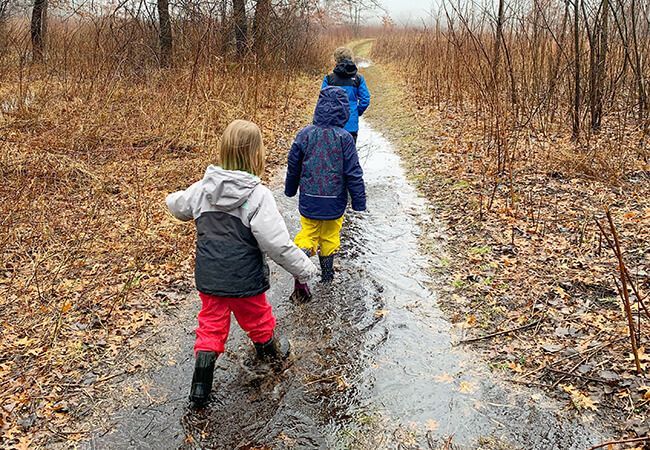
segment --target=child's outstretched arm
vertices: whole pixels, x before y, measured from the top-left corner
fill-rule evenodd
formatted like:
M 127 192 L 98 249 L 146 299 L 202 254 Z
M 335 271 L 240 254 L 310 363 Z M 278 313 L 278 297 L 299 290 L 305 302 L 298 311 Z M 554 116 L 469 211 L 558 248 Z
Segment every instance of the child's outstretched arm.
M 267 188 L 262 186 L 257 188 L 263 191 L 259 207 L 253 213 L 250 219 L 251 230 L 256 239 L 261 250 L 267 254 L 270 258 L 294 276 L 302 283 L 308 282 L 316 273 L 316 268 L 304 252 L 297 247 L 290 238 L 286 225 L 278 209 L 272 194 Z
M 170 212 L 178 219 L 182 221 L 189 221 L 194 219 L 194 208 L 196 193 L 200 189 L 201 181 L 199 181 L 190 186 L 188 189 L 179 191 L 169 194 L 166 198 L 166 204 Z
M 344 172 L 346 180 L 346 184 L 351 198 L 353 211 L 366 211 L 366 200 L 365 187 L 363 179 L 363 171 L 360 165 L 353 137 L 349 135 L 344 141 L 343 155 L 344 157 Z
M 303 153 L 301 145 L 298 142 L 299 135 L 293 143 L 288 156 L 287 173 L 285 183 L 285 195 L 289 197 L 295 196 L 298 190 L 299 186 L 302 168 Z

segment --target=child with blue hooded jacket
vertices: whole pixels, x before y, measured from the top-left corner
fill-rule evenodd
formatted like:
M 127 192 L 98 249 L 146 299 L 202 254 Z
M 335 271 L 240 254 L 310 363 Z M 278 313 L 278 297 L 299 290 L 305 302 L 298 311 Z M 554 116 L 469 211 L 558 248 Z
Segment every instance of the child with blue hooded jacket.
M 348 48 L 344 47 L 340 47 L 335 50 L 334 55 L 336 65 L 332 73 L 328 74 L 324 79 L 322 83 L 321 89 L 330 86 L 338 86 L 345 90 L 348 96 L 350 115 L 344 127 L 352 136 L 356 144 L 359 126 L 359 119 L 370 105 L 370 100 L 371 96 L 363 76 L 359 74 L 357 68 L 352 51 Z
M 295 196 L 299 190 L 299 209 L 301 216 L 301 229 L 293 241 L 309 256 L 319 254 L 323 283 L 331 282 L 334 277 L 334 256 L 340 247 L 340 232 L 349 196 L 354 211 L 366 211 L 366 199 L 363 172 L 359 162 L 354 139 L 344 128 L 350 117 L 347 92 L 339 87 L 327 87 L 320 92 L 314 115 L 313 123 L 300 131 L 293 142 L 288 158 L 288 165 L 285 186 L 285 194 L 289 197 Z M 291 297 L 298 302 L 308 301 L 311 297 L 308 286 L 296 279 L 294 292 Z

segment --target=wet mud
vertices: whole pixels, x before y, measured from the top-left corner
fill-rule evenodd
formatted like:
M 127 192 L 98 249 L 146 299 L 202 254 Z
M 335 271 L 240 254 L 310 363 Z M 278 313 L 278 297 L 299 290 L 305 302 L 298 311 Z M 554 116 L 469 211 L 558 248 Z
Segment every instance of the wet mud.
M 428 206 L 409 183 L 391 144 L 362 119 L 358 147 L 367 185 L 368 212 L 346 214 L 342 248 L 336 263 L 337 278 L 332 285 L 315 285 L 313 301 L 303 306 L 289 302 L 292 278 L 272 264 L 272 288 L 268 295 L 278 319 L 278 332 L 290 338 L 293 350 L 291 360 L 279 374 L 254 362 L 252 345 L 234 321 L 226 353 L 218 360 L 212 401 L 202 410 L 191 409 L 187 397 L 193 367 L 192 348 L 199 299 L 192 293 L 155 344 L 154 357 L 161 358 L 160 368 L 144 374 L 144 380 L 124 382 L 128 405 L 108 417 L 113 431 L 95 436 L 85 445 L 89 448 L 208 448 L 212 449 L 293 448 L 441 448 L 449 441 L 457 448 L 582 449 L 605 439 L 598 424 L 570 416 L 565 406 L 547 399 L 541 393 L 516 387 L 499 379 L 479 357 L 464 347 L 453 346 L 453 331 L 438 307 L 434 280 L 428 275 L 429 257 L 423 250 L 425 241 L 430 254 L 445 237 L 429 213 Z M 283 196 L 279 175 L 275 195 L 292 234 L 299 223 L 296 201 Z

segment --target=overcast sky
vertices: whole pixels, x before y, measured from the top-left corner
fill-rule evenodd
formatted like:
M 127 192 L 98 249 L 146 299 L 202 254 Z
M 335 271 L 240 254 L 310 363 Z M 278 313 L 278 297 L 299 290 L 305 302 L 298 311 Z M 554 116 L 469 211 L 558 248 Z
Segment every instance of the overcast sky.
M 431 6 L 435 3 L 435 0 L 381 0 L 381 2 L 394 20 L 399 23 L 406 21 L 416 21 L 418 22 L 428 17 L 431 10 Z

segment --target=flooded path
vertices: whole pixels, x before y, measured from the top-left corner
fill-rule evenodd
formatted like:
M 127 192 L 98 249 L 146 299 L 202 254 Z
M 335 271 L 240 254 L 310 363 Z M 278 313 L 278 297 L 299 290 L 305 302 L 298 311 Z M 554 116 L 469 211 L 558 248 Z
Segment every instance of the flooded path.
M 154 353 L 163 361 L 174 361 L 125 384 L 124 393 L 138 392 L 147 385 L 146 394 L 133 396 L 128 406 L 109 418 L 115 430 L 88 443 L 88 448 L 333 448 L 440 448 L 451 439 L 456 448 L 583 449 L 603 440 L 603 436 L 590 427 L 565 417 L 562 405 L 550 401 L 541 394 L 501 382 L 475 354 L 465 348 L 453 346 L 451 325 L 441 316 L 431 278 L 427 275 L 428 257 L 423 254 L 421 243 L 443 239 L 439 226 L 431 221 L 427 206 L 407 180 L 391 143 L 362 119 L 358 146 L 367 184 L 368 213 L 350 213 L 345 220 L 342 252 L 337 261 L 337 279 L 332 286 L 316 286 L 312 303 L 299 306 L 288 302 L 292 278 L 277 267 L 272 265 L 272 288 L 268 295 L 278 318 L 279 332 L 291 337 L 294 352 L 291 363 L 281 375 L 261 372 L 254 368 L 252 347 L 238 327 L 233 325 L 226 355 L 218 360 L 213 401 L 203 411 L 190 410 L 187 398 L 193 365 L 192 346 L 198 299 L 191 295 L 155 346 Z M 283 197 L 280 176 L 274 193 L 293 235 L 299 222 L 296 200 Z

